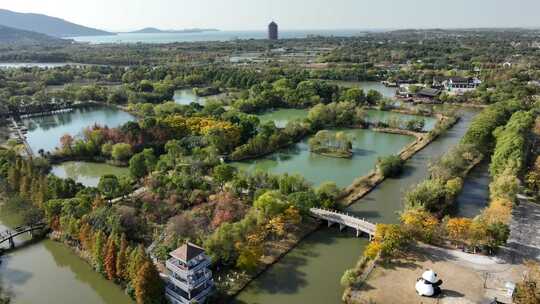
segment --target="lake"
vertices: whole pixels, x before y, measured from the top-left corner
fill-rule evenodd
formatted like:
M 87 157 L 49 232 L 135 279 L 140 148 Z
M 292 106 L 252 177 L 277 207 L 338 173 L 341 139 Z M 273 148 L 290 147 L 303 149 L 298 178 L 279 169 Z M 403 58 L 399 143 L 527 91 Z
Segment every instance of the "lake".
M 148 43 L 157 44 L 181 42 L 194 42 L 217 41 L 223 41 L 257 39 L 267 39 L 267 31 L 208 31 L 210 32 L 188 33 L 120 33 L 116 35 L 97 36 L 69 37 L 79 42 L 87 42 L 93 44 L 126 43 Z M 282 30 L 280 33 L 280 39 L 286 39 L 305 38 L 311 35 L 331 37 L 329 36 L 345 37 L 362 36 L 367 30 L 300 30 L 292 31 Z
M 395 112 L 370 109 L 366 111 L 366 120 L 371 123 L 380 122 L 388 122 L 390 119 L 397 118 L 404 122 L 404 123 L 410 120 L 421 118 L 425 121 L 424 131 L 429 131 L 433 129 L 437 122 L 437 118 L 416 115 L 404 114 Z M 276 109 L 278 110 L 271 111 L 258 115 L 259 118 L 262 124 L 269 121 L 274 121 L 275 125 L 280 128 L 284 128 L 289 121 L 300 120 L 307 118 L 309 110 L 305 109 Z
M 105 125 L 112 128 L 120 126 L 127 122 L 137 120 L 134 116 L 126 112 L 117 109 L 113 107 L 103 106 L 89 106 L 91 107 L 77 108 L 70 112 L 58 113 L 52 115 L 32 117 L 23 119 L 23 124 L 28 128 L 27 141 L 36 154 L 41 148 L 45 151 L 53 151 L 60 144 L 59 140 L 63 135 L 68 134 L 75 136 L 81 136 L 84 129 L 95 124 Z
M 259 170 L 276 174 L 288 173 L 293 174 L 297 173 L 303 176 L 314 185 L 318 185 L 326 181 L 333 181 L 340 187 L 345 187 L 351 184 L 356 177 L 366 175 L 374 169 L 378 157 L 396 154 L 408 144 L 414 141 L 414 137 L 394 134 L 381 133 L 364 129 L 342 130 L 352 139 L 353 147 L 353 157 L 349 159 L 323 156 L 309 151 L 308 139 L 265 157 L 253 160 L 232 163 L 239 168 L 251 172 Z
M 388 87 L 385 86 L 381 83 L 377 81 L 344 81 L 330 80 L 326 80 L 327 82 L 350 88 L 351 87 L 359 87 L 363 89 L 366 94 L 370 90 L 375 90 L 382 94 L 385 98 L 394 98 L 395 96 L 396 88 Z
M 97 187 L 97 186 L 102 175 L 115 175 L 119 178 L 123 176 L 129 176 L 129 168 L 119 167 L 103 163 L 80 162 L 76 161 L 70 161 L 55 165 L 52 168 L 51 173 L 60 178 L 71 178 L 77 182 L 89 187 Z

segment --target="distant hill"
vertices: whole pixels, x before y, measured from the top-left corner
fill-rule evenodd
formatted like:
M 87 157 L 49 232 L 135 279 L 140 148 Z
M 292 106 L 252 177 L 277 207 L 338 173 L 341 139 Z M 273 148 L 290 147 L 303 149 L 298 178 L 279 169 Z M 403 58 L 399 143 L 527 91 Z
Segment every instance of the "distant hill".
M 0 25 L 0 44 L 15 45 L 53 45 L 68 44 L 72 41 L 49 36 L 44 34 L 35 32 L 17 29 Z
M 174 30 L 161 30 L 157 28 L 152 27 L 148 27 L 140 30 L 129 32 L 127 33 L 150 33 L 154 34 L 155 33 L 197 33 L 213 31 L 220 31 L 217 29 L 199 29 L 195 28 L 195 29 Z
M 0 24 L 8 27 L 41 33 L 51 36 L 60 37 L 108 35 L 113 35 L 115 34 L 104 31 L 75 24 L 56 17 L 51 17 L 46 15 L 29 13 L 20 13 L 2 9 L 0 9 Z

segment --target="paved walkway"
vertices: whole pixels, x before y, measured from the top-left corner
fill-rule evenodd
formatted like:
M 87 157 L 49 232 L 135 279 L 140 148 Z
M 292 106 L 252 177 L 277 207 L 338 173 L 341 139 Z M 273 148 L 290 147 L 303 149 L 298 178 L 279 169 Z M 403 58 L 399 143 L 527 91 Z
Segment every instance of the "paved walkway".
M 111 200 L 111 203 L 114 204 L 119 202 L 125 199 L 139 196 L 145 192 L 147 191 L 146 187 L 142 187 L 137 189 L 133 192 L 132 193 L 125 196 L 115 198 Z
M 518 196 L 519 200 L 519 205 L 516 204 L 513 208 L 510 226 L 511 231 L 507 247 L 526 258 L 540 261 L 540 204 L 533 203 L 523 196 Z

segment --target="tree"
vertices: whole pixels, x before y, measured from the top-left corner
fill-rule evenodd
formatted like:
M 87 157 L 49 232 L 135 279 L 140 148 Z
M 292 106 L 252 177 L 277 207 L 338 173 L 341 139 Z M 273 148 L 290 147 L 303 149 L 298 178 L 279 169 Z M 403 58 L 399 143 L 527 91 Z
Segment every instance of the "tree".
M 353 269 L 349 269 L 345 271 L 340 280 L 341 285 L 344 287 L 350 287 L 354 284 L 356 283 L 357 275 L 355 270 Z
M 472 222 L 472 220 L 467 218 L 450 218 L 446 224 L 446 231 L 449 238 L 456 244 L 463 243 L 466 241 Z
M 117 277 L 122 280 L 126 281 L 129 279 L 128 268 L 128 259 L 129 249 L 128 244 L 125 233 L 123 233 L 121 237 L 120 243 L 120 247 L 116 260 L 116 277 Z
M 111 234 L 108 239 L 105 251 L 105 255 L 104 262 L 105 272 L 109 280 L 115 280 L 117 271 L 116 267 L 117 259 L 116 255 L 117 253 L 116 242 L 115 238 L 113 234 Z
M 135 282 L 136 279 L 139 271 L 145 262 L 146 256 L 144 248 L 142 244 L 139 245 L 130 252 L 128 266 L 129 277 L 130 281 Z
M 150 260 L 146 260 L 143 264 L 141 268 L 137 271 L 137 275 L 134 284 L 136 302 L 139 304 L 160 304 L 164 302 L 164 285 L 163 281 L 160 277 L 159 273 L 152 262 Z
M 114 175 L 109 174 L 109 175 L 102 175 L 98 184 L 98 188 L 103 195 L 110 200 L 116 196 L 118 192 L 119 186 L 119 182 L 118 178 Z
M 380 173 L 385 177 L 395 177 L 399 175 L 403 170 L 404 163 L 403 161 L 399 156 L 395 155 L 391 155 L 384 157 L 380 157 L 377 162 L 377 167 Z
M 79 230 L 79 241 L 81 244 L 83 249 L 86 250 L 91 251 L 93 247 L 92 238 L 92 231 L 91 227 L 88 223 L 84 223 Z
M 72 136 L 68 134 L 64 134 L 60 139 L 61 148 L 64 153 L 68 153 L 68 154 L 72 152 L 72 147 L 74 140 Z
M 137 179 L 141 179 L 142 178 L 148 174 L 148 170 L 147 170 L 145 157 L 143 153 L 140 153 L 136 154 L 132 157 L 131 158 L 129 162 L 129 169 L 131 176 L 132 176 Z
M 100 230 L 95 234 L 94 239 L 94 244 L 92 250 L 93 250 L 92 254 L 92 258 L 94 267 L 98 272 L 102 272 L 103 270 L 103 265 L 104 261 L 103 256 L 105 244 L 105 238 L 104 233 Z
M 221 164 L 213 168 L 213 177 L 215 181 L 219 184 L 222 190 L 225 184 L 225 183 L 232 180 L 236 171 L 236 168 L 232 166 L 225 164 Z
M 280 214 L 288 207 L 288 202 L 285 201 L 283 195 L 276 191 L 268 191 L 255 200 L 254 205 L 255 208 L 260 211 L 262 216 L 266 219 L 268 219 Z
M 119 143 L 114 145 L 113 144 L 111 155 L 114 160 L 122 162 L 127 161 L 132 154 L 132 150 L 131 145 L 130 145 L 126 143 Z
M 341 192 L 340 190 L 334 182 L 324 182 L 316 189 L 316 193 L 319 198 L 321 205 L 326 208 L 332 208 L 335 204 L 335 203 Z

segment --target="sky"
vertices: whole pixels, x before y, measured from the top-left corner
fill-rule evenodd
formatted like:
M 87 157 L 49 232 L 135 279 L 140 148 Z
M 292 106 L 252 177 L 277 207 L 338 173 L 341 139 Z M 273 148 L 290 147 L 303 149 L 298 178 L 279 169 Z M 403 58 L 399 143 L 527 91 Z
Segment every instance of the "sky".
M 269 21 L 274 20 L 279 23 L 281 30 L 316 29 L 388 29 L 411 28 L 452 28 L 475 27 L 540 27 L 540 0 L 342 0 L 157 0 L 0 0 L 0 8 L 23 12 L 42 13 L 87 26 L 113 31 L 135 30 L 145 27 L 157 27 L 162 29 L 215 28 L 223 30 L 264 30 Z

